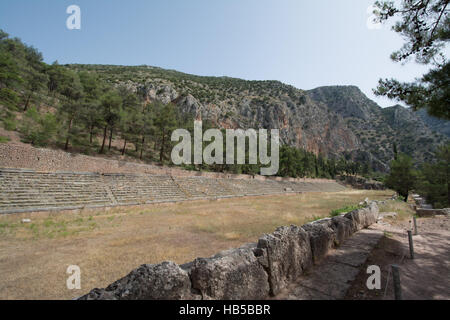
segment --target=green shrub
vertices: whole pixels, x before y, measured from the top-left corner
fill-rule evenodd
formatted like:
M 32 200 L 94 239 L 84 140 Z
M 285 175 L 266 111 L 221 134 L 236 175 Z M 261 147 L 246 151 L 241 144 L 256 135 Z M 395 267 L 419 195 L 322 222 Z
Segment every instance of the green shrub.
M 56 118 L 54 114 L 49 113 L 41 115 L 37 112 L 36 108 L 32 107 L 26 112 L 24 117 L 23 124 L 20 129 L 20 131 L 23 135 L 23 142 L 30 143 L 37 146 L 47 146 L 55 135 L 57 131 L 58 127 L 58 123 Z
M 3 121 L 3 125 L 5 129 L 5 130 L 10 131 L 15 131 L 17 127 L 17 123 L 15 119 L 15 117 L 9 117 L 2 120 Z
M 338 216 L 342 213 L 345 213 L 350 212 L 355 210 L 360 209 L 364 207 L 363 205 L 354 205 L 352 206 L 347 206 L 339 209 L 333 210 L 330 212 L 330 216 L 333 217 Z
M 0 89 L 0 102 L 8 108 L 8 109 L 13 110 L 18 110 L 17 105 L 19 101 L 19 98 L 16 92 L 8 88 L 4 88 Z

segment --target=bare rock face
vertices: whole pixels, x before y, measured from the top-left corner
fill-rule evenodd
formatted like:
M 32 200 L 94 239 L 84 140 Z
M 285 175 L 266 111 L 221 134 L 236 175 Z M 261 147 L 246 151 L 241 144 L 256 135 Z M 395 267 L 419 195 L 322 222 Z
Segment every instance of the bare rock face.
M 265 235 L 259 239 L 257 254 L 267 259 L 265 265 L 266 269 L 269 274 L 270 290 L 272 295 L 278 294 L 282 289 L 286 287 L 290 280 L 294 280 L 300 276 L 304 271 L 311 267 L 312 263 L 312 255 L 309 237 L 307 232 L 301 228 L 296 226 L 280 227 L 274 233 Z
M 88 294 L 80 298 L 80 300 L 175 300 L 196 299 L 195 295 L 191 291 L 191 284 L 188 273 L 173 262 L 165 262 L 155 265 L 145 264 L 134 270 L 129 274 L 123 278 L 111 284 L 105 289 L 94 289 Z
M 331 225 L 332 219 L 327 219 L 307 224 L 302 227 L 308 232 L 310 240 L 310 244 L 312 253 L 312 257 L 314 264 L 318 264 L 326 255 L 330 248 L 334 247 L 336 239 L 336 234 Z
M 175 101 L 180 109 L 184 114 L 188 114 L 193 116 L 196 119 L 202 107 L 198 100 L 193 97 L 193 96 L 189 94 L 181 97 Z
M 346 218 L 342 216 L 336 216 L 338 217 L 333 217 L 331 220 L 331 227 L 335 232 L 335 246 L 339 246 L 354 233 L 355 227 L 352 220 Z
M 199 291 L 204 299 L 225 300 L 253 300 L 263 299 L 267 297 L 269 293 L 269 287 L 268 276 L 263 267 L 259 262 L 254 253 L 255 245 L 243 247 L 222 252 L 210 258 L 199 258 L 193 261 L 190 267 L 190 272 L 193 288 Z

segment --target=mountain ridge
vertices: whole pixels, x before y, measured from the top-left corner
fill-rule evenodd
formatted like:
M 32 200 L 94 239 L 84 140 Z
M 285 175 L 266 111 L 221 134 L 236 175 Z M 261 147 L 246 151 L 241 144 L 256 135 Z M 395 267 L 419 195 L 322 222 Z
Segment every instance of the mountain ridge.
M 387 172 L 389 161 L 393 159 L 393 141 L 397 144 L 399 150 L 417 158 L 419 162 L 429 161 L 436 147 L 449 138 L 429 128 L 423 120 L 410 110 L 401 106 L 383 108 L 369 98 L 356 86 L 324 86 L 309 90 L 303 90 L 276 80 L 246 80 L 224 76 L 220 77 L 200 76 L 149 66 L 133 66 L 89 65 L 73 64 L 67 66 L 78 71 L 95 71 L 104 80 L 118 86 L 124 86 L 133 92 L 144 91 L 150 101 L 157 100 L 166 103 L 174 103 L 183 114 L 210 121 L 215 125 L 222 128 L 251 128 L 280 129 L 280 138 L 283 143 L 329 157 L 344 157 L 349 160 L 368 162 L 373 169 Z M 408 132 L 404 132 L 405 126 L 409 128 Z

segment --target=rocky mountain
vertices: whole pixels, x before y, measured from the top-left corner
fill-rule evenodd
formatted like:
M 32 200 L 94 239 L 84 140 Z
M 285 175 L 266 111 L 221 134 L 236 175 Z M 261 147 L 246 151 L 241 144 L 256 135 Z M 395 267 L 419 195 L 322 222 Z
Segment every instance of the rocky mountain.
M 416 113 L 427 126 L 432 130 L 442 134 L 450 138 L 450 121 L 439 119 L 429 115 L 428 114 L 426 110 L 422 109 L 423 110 L 418 110 Z
M 398 105 L 386 108 L 382 108 L 374 102 L 369 99 L 355 86 L 334 86 L 317 88 L 308 92 L 315 101 L 325 103 L 332 111 L 341 115 L 350 129 L 355 133 L 362 145 L 361 149 L 371 154 L 371 162 L 387 164 L 393 157 L 393 145 L 396 144 L 399 151 L 410 155 L 420 162 L 431 160 L 436 147 L 449 139 L 445 135 L 431 129 L 418 113 Z
M 193 118 L 207 120 L 222 128 L 251 128 L 280 129 L 280 136 L 283 143 L 302 148 L 317 154 L 321 153 L 329 157 L 344 157 L 368 163 L 377 170 L 386 171 L 388 162 L 393 158 L 393 142 L 397 144 L 399 150 L 412 155 L 420 161 L 429 160 L 435 147 L 448 139 L 441 134 L 432 131 L 420 116 L 400 106 L 383 109 L 364 95 L 357 87 L 351 86 L 322 87 L 309 91 L 304 91 L 277 81 L 249 81 L 226 77 L 201 77 L 170 70 L 146 66 L 133 67 L 100 65 L 69 65 L 69 67 L 78 70 L 94 71 L 105 80 L 118 86 L 126 86 L 129 90 L 143 93 L 149 101 L 158 100 L 166 103 L 173 102 L 185 114 Z

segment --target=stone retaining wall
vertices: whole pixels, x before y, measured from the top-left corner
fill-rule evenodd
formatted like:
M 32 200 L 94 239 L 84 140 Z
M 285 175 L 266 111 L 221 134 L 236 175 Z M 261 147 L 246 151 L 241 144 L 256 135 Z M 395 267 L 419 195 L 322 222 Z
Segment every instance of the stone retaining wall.
M 425 198 L 417 194 L 412 194 L 412 197 L 415 203 L 414 209 L 416 210 L 416 214 L 420 217 L 433 217 L 437 215 L 449 215 L 450 213 L 450 208 L 438 209 L 434 209 L 433 206 L 427 203 Z
M 0 144 L 0 168 L 22 169 L 25 168 L 32 170 L 43 172 L 93 172 L 101 174 L 142 174 L 159 175 L 177 177 L 197 177 L 231 179 L 250 179 L 267 180 L 288 181 L 311 182 L 321 181 L 325 182 L 330 180 L 325 179 L 293 178 L 287 178 L 263 176 L 255 176 L 249 175 L 185 170 L 179 167 L 171 167 L 145 163 L 133 158 L 123 157 L 119 157 L 118 159 L 104 158 L 99 155 L 95 156 L 91 156 L 66 152 L 62 150 L 57 150 L 45 148 L 37 148 L 28 144 L 18 143 L 9 143 L 5 144 Z
M 450 213 L 450 208 L 442 209 L 429 209 L 417 208 L 416 210 L 416 214 L 420 217 L 432 217 L 438 215 L 449 215 Z
M 165 262 L 155 265 L 146 264 L 141 266 L 123 278 L 113 283 L 104 289 L 95 289 L 78 299 L 83 300 L 135 300 L 139 299 L 156 300 L 189 300 L 193 299 L 218 300 L 257 300 L 270 298 L 278 294 L 292 282 L 319 263 L 331 248 L 335 248 L 357 231 L 366 228 L 375 222 L 379 212 L 377 202 L 366 202 L 366 207 L 353 211 L 341 216 L 319 220 L 300 227 L 296 226 L 280 227 L 275 232 L 262 236 L 257 243 L 250 243 L 239 248 L 222 252 L 210 258 L 198 258 L 191 262 L 180 266 L 172 262 Z
M 348 185 L 356 189 L 369 190 L 385 190 L 386 186 L 382 183 L 377 181 L 369 180 L 366 179 L 361 177 L 355 176 L 339 176 L 338 175 L 337 180 L 342 182 L 343 184 Z
M 278 179 L 245 179 L 213 178 L 201 176 L 183 176 L 111 173 L 41 172 L 31 170 L 15 169 L 0 169 L 0 214 L 7 213 L 92 208 L 112 206 L 149 204 L 154 203 L 249 196 L 309 192 L 332 192 L 345 190 L 345 188 L 332 180 L 295 181 Z

